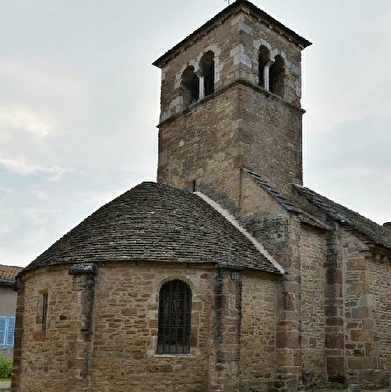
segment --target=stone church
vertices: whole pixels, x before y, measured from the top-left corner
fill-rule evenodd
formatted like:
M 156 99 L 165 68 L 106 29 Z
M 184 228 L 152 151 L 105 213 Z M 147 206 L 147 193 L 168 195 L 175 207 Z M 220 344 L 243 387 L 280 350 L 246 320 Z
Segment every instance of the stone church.
M 12 392 L 251 392 L 313 390 L 329 388 L 383 389 L 389 386 L 391 366 L 391 231 L 389 223 L 381 226 L 303 186 L 302 161 L 301 52 L 311 43 L 246 0 L 237 0 L 156 60 L 154 64 L 162 70 L 157 183 L 144 182 L 99 209 L 54 244 L 18 275 L 16 286 L 18 296 Z

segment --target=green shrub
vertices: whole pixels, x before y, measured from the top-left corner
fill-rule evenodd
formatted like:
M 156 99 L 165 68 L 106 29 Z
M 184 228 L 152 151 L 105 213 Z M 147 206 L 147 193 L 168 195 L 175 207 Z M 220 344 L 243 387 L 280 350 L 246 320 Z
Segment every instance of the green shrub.
M 11 377 L 12 367 L 12 361 L 13 360 L 0 357 L 0 379 L 5 378 L 5 379 Z

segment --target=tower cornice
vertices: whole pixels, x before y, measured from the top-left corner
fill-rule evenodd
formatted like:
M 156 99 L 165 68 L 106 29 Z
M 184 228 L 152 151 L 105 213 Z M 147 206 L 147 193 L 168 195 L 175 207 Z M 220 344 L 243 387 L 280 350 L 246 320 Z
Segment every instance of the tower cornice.
M 207 96 L 193 104 L 188 108 L 182 112 L 173 115 L 161 121 L 156 127 L 160 129 L 166 124 L 171 122 L 198 107 L 205 104 L 205 102 L 209 101 L 213 99 L 217 96 L 224 94 L 228 90 L 239 85 L 243 86 L 248 87 L 262 94 L 268 98 L 273 99 L 301 114 L 305 114 L 307 112 L 302 108 L 289 102 L 276 95 L 271 93 L 260 87 L 244 79 L 236 79 L 221 89 L 217 91 L 212 95 Z

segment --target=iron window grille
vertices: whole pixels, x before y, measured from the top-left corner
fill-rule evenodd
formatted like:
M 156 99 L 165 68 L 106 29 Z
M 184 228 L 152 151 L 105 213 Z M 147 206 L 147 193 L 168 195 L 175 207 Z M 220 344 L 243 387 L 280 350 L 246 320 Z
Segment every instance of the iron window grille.
M 188 354 L 190 351 L 191 337 L 191 313 L 192 293 L 190 287 L 185 283 L 179 280 L 173 280 L 164 284 L 160 290 L 159 297 L 158 330 L 158 335 L 157 354 Z

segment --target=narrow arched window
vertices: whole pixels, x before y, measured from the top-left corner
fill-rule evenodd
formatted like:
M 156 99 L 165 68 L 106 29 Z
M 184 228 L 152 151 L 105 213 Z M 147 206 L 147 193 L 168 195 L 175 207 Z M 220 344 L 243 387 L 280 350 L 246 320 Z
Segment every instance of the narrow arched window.
M 265 89 L 268 89 L 267 81 L 268 75 L 267 77 L 266 71 L 270 58 L 270 54 L 268 48 L 262 45 L 259 49 L 258 63 L 259 63 L 258 69 L 259 75 L 259 86 L 260 86 Z
M 190 66 L 185 69 L 182 75 L 182 80 L 181 84 L 182 90 L 183 102 L 184 108 L 188 107 L 191 104 L 195 102 L 199 99 L 199 80 L 198 76 L 194 73 L 194 67 Z
M 274 63 L 270 66 L 269 75 L 269 88 L 271 92 L 281 97 L 284 97 L 284 88 L 285 68 L 285 64 L 283 58 L 279 55 L 277 55 L 274 60 Z
M 158 324 L 158 334 L 157 353 L 162 354 L 185 354 L 190 352 L 191 332 L 191 311 L 192 295 L 190 287 L 181 280 L 173 280 L 164 284 L 160 290 L 159 295 Z
M 213 94 L 215 90 L 214 86 L 215 80 L 215 64 L 214 60 L 215 54 L 211 51 L 207 51 L 202 57 L 200 63 L 201 72 L 203 77 L 203 82 L 204 96 L 207 96 Z

